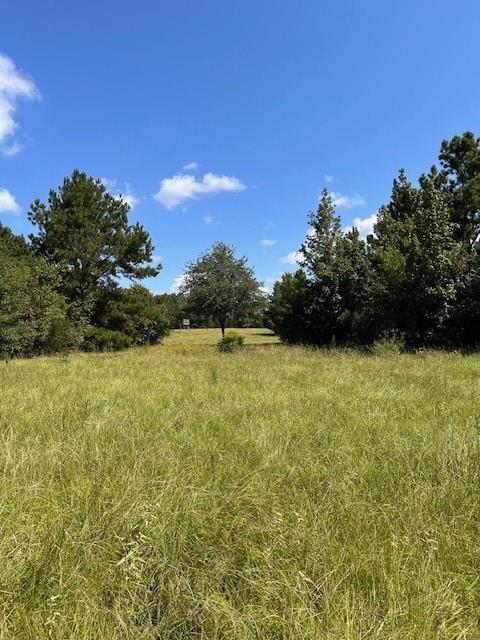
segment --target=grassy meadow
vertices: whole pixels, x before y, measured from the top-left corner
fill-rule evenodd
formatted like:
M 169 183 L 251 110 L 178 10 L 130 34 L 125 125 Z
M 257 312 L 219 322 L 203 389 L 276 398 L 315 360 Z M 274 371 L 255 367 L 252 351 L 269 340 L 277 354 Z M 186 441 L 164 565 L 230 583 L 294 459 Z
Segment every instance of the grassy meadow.
M 281 346 L 266 330 L 246 330 L 246 349 L 233 355 L 216 352 L 219 330 L 175 331 L 162 346 L 109 354 L 89 354 L 0 362 L 1 511 L 0 522 L 0 638 L 101 640 L 234 639 L 403 640 L 480 638 L 480 355 L 433 354 L 376 356 L 340 351 L 322 352 Z

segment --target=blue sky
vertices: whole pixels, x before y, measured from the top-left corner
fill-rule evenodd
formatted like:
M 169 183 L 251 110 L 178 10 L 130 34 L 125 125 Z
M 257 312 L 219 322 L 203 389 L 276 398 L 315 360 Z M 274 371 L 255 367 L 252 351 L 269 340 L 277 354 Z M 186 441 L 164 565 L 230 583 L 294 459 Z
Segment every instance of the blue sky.
M 285 261 L 298 248 L 306 232 L 306 213 L 316 206 L 323 185 L 335 192 L 345 226 L 360 218 L 364 230 L 380 204 L 388 197 L 393 177 L 402 166 L 413 179 L 435 161 L 440 141 L 468 129 L 480 133 L 480 5 L 479 1 L 407 0 L 398 4 L 381 0 L 299 0 L 290 3 L 281 0 L 123 1 L 21 1 L 1 3 L 0 12 L 0 192 L 0 221 L 25 234 L 30 231 L 26 213 L 34 198 L 46 199 L 49 187 L 56 187 L 75 167 L 107 180 L 112 191 L 128 195 L 135 205 L 130 216 L 149 229 L 165 268 L 149 285 L 154 291 L 169 291 L 185 264 L 216 240 L 227 241 L 248 257 L 258 276 L 268 284 L 294 266 Z

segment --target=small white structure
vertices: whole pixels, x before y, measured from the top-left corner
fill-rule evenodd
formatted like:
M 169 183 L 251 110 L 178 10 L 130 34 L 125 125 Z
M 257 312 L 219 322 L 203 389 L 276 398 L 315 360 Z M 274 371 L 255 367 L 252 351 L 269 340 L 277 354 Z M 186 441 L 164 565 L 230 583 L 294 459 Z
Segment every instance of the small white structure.
M 183 318 L 182 321 L 182 328 L 185 329 L 189 329 L 190 327 L 190 320 L 186 318 Z

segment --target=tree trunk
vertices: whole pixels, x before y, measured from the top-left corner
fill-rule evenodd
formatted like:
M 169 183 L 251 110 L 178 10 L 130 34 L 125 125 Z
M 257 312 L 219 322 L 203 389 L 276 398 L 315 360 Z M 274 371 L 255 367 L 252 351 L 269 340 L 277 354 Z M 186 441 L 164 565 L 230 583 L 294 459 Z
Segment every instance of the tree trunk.
M 223 321 L 222 320 L 221 325 L 222 339 L 225 335 L 225 322 Z

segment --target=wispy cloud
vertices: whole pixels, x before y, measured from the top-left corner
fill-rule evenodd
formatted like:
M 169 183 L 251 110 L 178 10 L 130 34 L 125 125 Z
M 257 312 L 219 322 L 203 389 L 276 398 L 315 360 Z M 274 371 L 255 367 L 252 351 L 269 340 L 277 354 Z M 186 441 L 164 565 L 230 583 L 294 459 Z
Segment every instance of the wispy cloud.
M 274 246 L 278 241 L 277 240 L 269 239 L 262 239 L 259 243 L 260 246 L 266 247 L 270 247 Z
M 211 173 L 206 173 L 202 178 L 197 179 L 195 175 L 179 173 L 172 177 L 162 179 L 159 190 L 153 197 L 169 210 L 191 199 L 196 199 L 205 195 L 223 192 L 236 192 L 243 191 L 246 187 L 241 180 L 232 176 L 219 175 Z
M 185 281 L 185 276 L 186 275 L 182 274 L 178 276 L 177 276 L 172 283 L 170 290 L 171 293 L 178 293 L 180 290 Z
M 132 191 L 129 183 L 124 183 L 124 190 L 118 188 L 116 179 L 110 179 L 105 177 L 100 179 L 102 183 L 110 194 L 115 198 L 121 200 L 129 205 L 129 206 L 132 211 L 141 200 Z
M 298 251 L 292 251 L 285 256 L 279 259 L 281 263 L 293 265 L 301 264 L 303 260 L 303 258 L 302 254 Z
M 3 155 L 7 157 L 11 157 L 22 151 L 26 145 L 22 143 L 15 139 L 11 144 L 5 144 L 1 149 Z
M 15 119 L 15 113 L 17 108 L 17 104 L 20 99 L 33 100 L 40 98 L 40 94 L 32 79 L 17 69 L 12 59 L 4 54 L 0 53 L 0 150 L 4 155 L 11 156 L 19 152 L 24 146 L 12 137 L 19 126 Z
M 199 164 L 196 162 L 191 162 L 189 163 L 184 165 L 182 168 L 183 171 L 194 171 L 198 169 L 199 168 Z
M 334 181 L 334 176 L 332 175 L 324 175 L 324 182 L 330 184 Z
M 374 233 L 374 226 L 377 221 L 377 213 L 375 213 L 370 216 L 365 218 L 355 218 L 353 222 L 352 226 L 357 228 L 359 232 L 360 237 L 365 239 L 369 235 Z
M 12 193 L 4 188 L 0 188 L 0 213 L 11 213 L 18 216 L 21 210 Z
M 203 220 L 206 225 L 209 225 L 213 223 L 214 221 L 214 217 L 210 215 L 207 215 L 203 217 Z
M 347 195 L 332 191 L 331 195 L 334 206 L 341 208 L 349 209 L 365 205 L 366 201 L 364 196 L 357 193 L 351 195 Z

